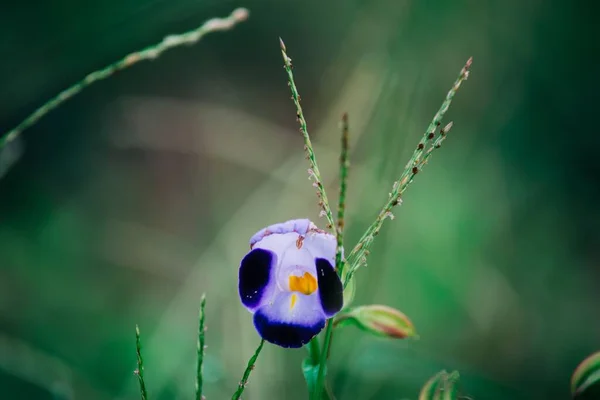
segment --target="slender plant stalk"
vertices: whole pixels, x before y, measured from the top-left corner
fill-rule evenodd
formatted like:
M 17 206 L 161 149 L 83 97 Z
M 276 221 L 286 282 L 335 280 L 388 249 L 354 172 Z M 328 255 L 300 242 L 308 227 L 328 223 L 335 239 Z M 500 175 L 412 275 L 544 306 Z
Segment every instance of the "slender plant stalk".
M 148 398 L 146 387 L 144 379 L 144 372 L 143 359 L 141 353 L 141 345 L 139 325 L 136 325 L 136 343 L 137 365 L 137 369 L 135 372 L 138 378 L 140 388 L 141 400 L 147 400 Z
M 347 113 L 343 113 L 341 124 L 342 129 L 341 142 L 340 165 L 340 185 L 338 205 L 337 225 L 336 236 L 337 241 L 336 260 L 336 268 L 339 275 L 341 276 L 344 266 L 342 254 L 343 252 L 343 236 L 345 224 L 346 193 L 347 189 L 347 182 L 349 165 L 348 154 L 348 144 L 349 126 Z
M 336 269 L 341 276 L 343 268 L 343 259 L 342 255 L 343 249 L 343 241 L 345 206 L 345 202 L 347 187 L 347 181 L 349 165 L 348 156 L 348 144 L 349 126 L 347 113 L 343 113 L 341 124 L 342 129 L 341 142 L 340 165 L 340 188 L 338 204 L 338 213 L 336 235 L 337 246 L 336 253 Z M 326 373 L 326 366 L 329 355 L 333 332 L 333 318 L 330 318 L 327 322 L 324 338 L 323 348 L 321 353 L 316 385 L 315 386 L 315 392 L 313 395 L 316 400 L 320 400 L 323 393 Z
M 324 388 L 327 361 L 332 334 L 333 328 L 333 318 L 330 318 L 327 322 L 326 328 L 324 336 L 324 341 L 320 359 L 319 368 L 317 378 L 317 382 L 314 389 L 313 398 L 316 400 L 320 400 L 322 396 Z
M 321 352 L 319 343 L 317 335 L 309 342 L 308 346 L 309 356 L 313 365 L 317 365 L 318 364 L 320 360 L 320 356 Z
M 196 400 L 202 400 L 203 398 L 202 394 L 203 388 L 203 363 L 205 348 L 205 333 L 206 329 L 205 324 L 205 309 L 206 297 L 203 293 L 201 300 L 199 315 L 198 340 L 197 343 L 197 360 L 196 383 Z
M 246 20 L 249 15 L 248 9 L 238 8 L 225 18 L 214 18 L 207 21 L 198 28 L 181 34 L 167 36 L 159 43 L 132 53 L 120 60 L 90 74 L 77 83 L 61 92 L 37 109 L 14 128 L 0 137 L 0 148 L 17 138 L 23 131 L 34 125 L 44 116 L 95 82 L 108 78 L 116 72 L 128 68 L 141 61 L 155 59 L 167 50 L 184 45 L 193 45 L 208 33 L 229 30 L 239 23 Z
M 264 339 L 261 340 L 253 356 L 249 360 L 241 381 L 240 382 L 236 391 L 232 396 L 232 400 L 236 400 L 240 398 L 248 382 L 248 379 L 252 370 L 254 369 L 256 361 L 263 347 L 264 343 Z
M 416 176 L 423 168 L 434 150 L 440 147 L 453 123 L 451 123 L 442 129 L 436 138 L 436 131 L 441 124 L 441 122 L 462 82 L 468 78 L 470 67 L 472 63 L 472 58 L 469 58 L 446 97 L 440 108 L 429 125 L 423 137 L 419 142 L 401 176 L 394 184 L 388 200 L 373 223 L 366 231 L 361 238 L 358 243 L 347 257 L 347 261 L 349 268 L 345 275 L 344 284 L 344 288 L 346 286 L 357 269 L 366 264 L 366 258 L 369 253 L 369 248 L 377 235 L 386 218 L 393 219 L 392 208 L 401 203 L 401 196 Z
M 284 65 L 288 78 L 288 85 L 291 89 L 292 99 L 296 107 L 297 117 L 300 127 L 300 131 L 304 138 L 306 156 L 310 164 L 309 177 L 315 180 L 313 184 L 317 189 L 317 195 L 319 199 L 319 205 L 322 210 L 320 214 L 326 216 L 328 229 L 334 229 L 335 226 L 333 216 L 323 184 L 311 141 L 308 132 L 307 125 L 300 102 L 300 96 L 296 87 L 292 70 L 292 61 L 286 52 L 286 46 L 280 37 L 280 45 L 282 54 L 284 61 Z

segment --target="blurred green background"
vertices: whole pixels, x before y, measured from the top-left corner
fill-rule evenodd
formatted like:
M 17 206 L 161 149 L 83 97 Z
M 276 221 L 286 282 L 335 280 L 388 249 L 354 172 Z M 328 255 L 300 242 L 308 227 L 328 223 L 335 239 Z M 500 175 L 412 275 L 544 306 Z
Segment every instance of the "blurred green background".
M 413 320 L 422 338 L 418 341 L 386 341 L 349 328 L 336 333 L 328 376 L 338 399 L 416 399 L 420 386 L 439 369 L 459 369 L 464 392 L 476 399 L 567 399 L 570 373 L 584 357 L 600 348 L 600 237 L 599 178 L 597 120 L 599 45 L 592 2 L 347 0 L 343 1 L 279 1 L 109 0 L 99 1 L 4 2 L 0 7 L 0 128 L 5 132 L 50 97 L 87 74 L 131 52 L 245 5 L 251 18 L 230 32 L 212 34 L 195 46 L 170 51 L 156 61 L 140 64 L 88 89 L 42 120 L 2 153 L 4 174 L 0 181 L 0 399 L 136 399 L 134 325 L 140 324 L 146 359 L 146 377 L 152 399 L 190 399 L 194 390 L 197 313 L 201 292 L 207 292 L 208 353 L 206 361 L 207 399 L 230 398 L 259 339 L 237 295 L 237 268 L 251 234 L 269 224 L 306 216 L 317 221 L 316 197 L 310 185 L 278 45 L 278 35 L 286 40 L 324 180 L 334 200 L 337 186 L 338 120 L 343 111 L 350 112 L 352 157 L 348 205 L 347 247 L 354 243 L 375 216 L 417 142 L 467 58 L 475 57 L 471 76 L 459 92 L 445 120 L 456 122 L 448 140 L 408 191 L 394 221 L 386 224 L 374 247 L 368 267 L 359 272 L 356 304 L 383 303 L 402 309 Z M 265 347 L 244 397 L 248 399 L 304 399 L 307 395 L 299 365 L 306 352 Z

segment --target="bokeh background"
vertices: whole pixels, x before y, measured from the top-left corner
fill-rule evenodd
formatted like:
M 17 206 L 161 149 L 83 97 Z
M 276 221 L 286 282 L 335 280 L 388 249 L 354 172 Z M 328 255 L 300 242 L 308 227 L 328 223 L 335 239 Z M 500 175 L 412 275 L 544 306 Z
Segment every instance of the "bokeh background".
M 172 50 L 153 62 L 142 63 L 92 87 L 43 119 L 0 154 L 0 399 L 136 399 L 134 325 L 141 327 L 148 388 L 153 399 L 184 399 L 193 396 L 197 315 L 201 292 L 207 292 L 208 353 L 206 361 L 207 399 L 230 398 L 259 339 L 236 294 L 237 268 L 251 234 L 269 224 L 299 217 L 318 218 L 316 199 L 309 181 L 278 45 L 278 35 L 286 40 L 326 186 L 334 200 L 337 186 L 338 120 L 343 111 L 350 112 L 352 157 L 348 205 L 347 245 L 353 245 L 375 216 L 417 142 L 467 58 L 474 56 L 472 75 L 459 92 L 445 120 L 456 122 L 448 140 L 407 192 L 393 222 L 386 224 L 373 249 L 368 268 L 359 271 L 356 304 L 383 303 L 402 309 L 413 320 L 421 336 L 419 341 L 387 341 L 347 328 L 335 334 L 329 380 L 338 399 L 416 399 L 421 385 L 439 369 L 460 370 L 463 392 L 475 399 L 567 399 L 570 373 L 585 356 L 600 349 L 600 234 L 600 198 L 597 125 L 599 44 L 593 2 L 547 1 L 421 1 L 407 0 L 285 1 L 107 0 L 100 2 L 58 0 L 5 2 L 0 6 L 0 126 L 5 132 L 56 93 L 89 73 L 131 52 L 244 5 L 252 12 L 249 20 L 229 32 L 212 34 L 195 46 Z M 304 399 L 307 395 L 299 365 L 306 352 L 266 346 L 246 390 L 246 399 Z

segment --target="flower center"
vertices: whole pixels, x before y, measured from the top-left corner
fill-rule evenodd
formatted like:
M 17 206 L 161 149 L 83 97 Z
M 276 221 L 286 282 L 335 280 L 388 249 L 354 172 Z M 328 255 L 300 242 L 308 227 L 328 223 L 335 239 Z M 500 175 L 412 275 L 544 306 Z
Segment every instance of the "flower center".
M 306 295 L 309 295 L 316 291 L 317 287 L 317 279 L 313 275 L 308 272 L 306 272 L 301 276 L 290 275 L 288 283 L 290 291 L 295 292 L 299 292 Z

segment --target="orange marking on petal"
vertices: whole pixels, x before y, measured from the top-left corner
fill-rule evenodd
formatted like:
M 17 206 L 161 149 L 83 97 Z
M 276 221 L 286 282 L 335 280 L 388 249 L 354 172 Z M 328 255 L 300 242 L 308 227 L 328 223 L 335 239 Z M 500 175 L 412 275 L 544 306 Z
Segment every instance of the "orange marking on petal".
M 293 275 L 289 275 L 289 285 L 290 291 L 300 292 L 306 295 L 309 295 L 316 291 L 317 287 L 317 279 L 311 274 L 305 271 L 304 276 L 300 277 Z

